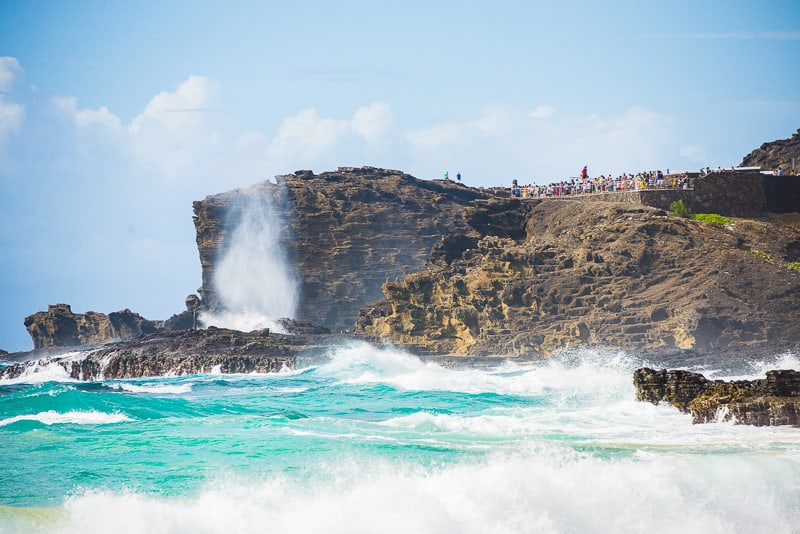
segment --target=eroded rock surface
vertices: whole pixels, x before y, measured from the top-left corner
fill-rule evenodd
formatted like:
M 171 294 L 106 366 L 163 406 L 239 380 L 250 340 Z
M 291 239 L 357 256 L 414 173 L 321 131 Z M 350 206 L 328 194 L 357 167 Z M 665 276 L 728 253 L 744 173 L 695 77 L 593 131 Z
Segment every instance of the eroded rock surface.
M 247 333 L 211 327 L 204 330 L 186 330 L 161 332 L 142 336 L 134 340 L 106 344 L 100 347 L 72 353 L 64 356 L 52 356 L 15 364 L 0 370 L 0 378 L 12 379 L 48 366 L 60 366 L 69 377 L 79 380 L 117 379 L 219 372 L 225 373 L 273 372 L 294 368 L 297 356 L 311 357 L 323 355 L 328 348 L 328 344 L 337 340 L 336 336 L 305 334 L 298 331 L 292 335 L 271 334 L 266 330 Z
M 524 239 L 485 235 L 473 243 L 467 240 L 437 256 L 424 269 L 383 285 L 386 299 L 362 310 L 355 331 L 373 339 L 390 340 L 435 353 L 474 354 L 548 354 L 560 347 L 599 344 L 629 349 L 714 351 L 731 347 L 745 348 L 791 346 L 800 341 L 800 273 L 788 267 L 789 253 L 800 240 L 799 214 L 771 215 L 759 220 L 736 220 L 734 225 L 720 226 L 676 217 L 656 208 L 606 202 L 545 201 L 534 205 L 526 216 Z
M 702 374 L 681 370 L 656 370 L 649 368 L 640 368 L 633 373 L 637 400 L 655 403 L 665 402 L 673 405 L 685 413 L 691 413 L 694 423 L 705 423 L 719 421 L 732 421 L 739 424 L 748 424 L 760 426 L 775 425 L 789 425 L 800 426 L 800 372 L 792 370 L 776 370 L 767 372 L 765 379 L 731 381 L 708 380 Z
M 298 171 L 294 174 L 277 177 L 277 184 L 264 182 L 249 189 L 214 195 L 194 203 L 195 221 L 203 281 L 202 296 L 204 306 L 213 310 L 221 303 L 214 284 L 215 269 L 231 244 L 231 235 L 242 218 L 246 195 L 263 195 L 271 200 L 273 209 L 277 212 L 278 234 L 291 266 L 299 274 L 301 295 L 297 317 L 336 331 L 351 330 L 360 307 L 382 297 L 381 286 L 386 280 L 398 278 L 422 268 L 433 246 L 449 235 L 476 233 L 467 223 L 465 213 L 473 200 L 491 198 L 489 194 L 451 182 L 420 180 L 399 171 L 363 167 L 359 168 L 344 168 L 316 175 L 310 171 Z

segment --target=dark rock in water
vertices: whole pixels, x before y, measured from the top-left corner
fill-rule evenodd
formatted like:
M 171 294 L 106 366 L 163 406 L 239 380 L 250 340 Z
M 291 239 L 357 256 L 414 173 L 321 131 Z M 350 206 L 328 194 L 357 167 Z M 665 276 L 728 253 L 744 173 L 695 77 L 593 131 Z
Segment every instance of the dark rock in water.
M 73 379 L 84 380 L 117 379 L 172 375 L 198 374 L 215 372 L 228 373 L 272 372 L 295 368 L 296 357 L 300 356 L 309 359 L 325 354 L 330 343 L 336 343 L 337 336 L 285 335 L 272 334 L 267 330 L 246 333 L 218 328 L 210 328 L 206 330 L 191 330 L 164 332 L 142 336 L 134 340 L 112 343 L 64 356 L 51 356 L 12 365 L 0 371 L 0 378 L 12 379 L 31 372 L 36 367 L 59 365 Z
M 700 374 L 682 370 L 656 370 L 642 367 L 633 373 L 637 400 L 658 403 L 663 401 L 672 404 L 685 413 L 691 413 L 695 424 L 719 421 L 732 421 L 738 424 L 747 424 L 759 426 L 780 425 L 800 426 L 800 372 L 792 370 L 776 370 L 767 372 L 765 379 L 731 381 L 709 380 Z

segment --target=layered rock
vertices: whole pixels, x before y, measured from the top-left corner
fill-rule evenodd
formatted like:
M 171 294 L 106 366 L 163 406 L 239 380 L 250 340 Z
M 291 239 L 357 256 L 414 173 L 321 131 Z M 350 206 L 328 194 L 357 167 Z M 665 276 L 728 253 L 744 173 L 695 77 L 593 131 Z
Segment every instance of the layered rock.
M 597 344 L 622 348 L 670 351 L 717 351 L 732 347 L 741 349 L 795 345 L 800 338 L 800 273 L 786 266 L 800 239 L 800 215 L 767 215 L 761 220 L 736 220 L 734 225 L 721 226 L 678 218 L 656 208 L 606 202 L 588 204 L 565 201 L 547 201 L 532 205 L 525 219 L 525 237 L 520 239 L 486 234 L 491 230 L 483 227 L 479 241 L 465 240 L 434 257 L 427 268 L 382 286 L 387 299 L 367 307 L 359 317 L 355 331 L 372 339 L 406 344 L 422 352 L 464 354 L 548 354 L 562 347 Z
M 297 329 L 293 335 L 272 335 L 266 330 L 247 333 L 222 329 L 166 331 L 142 336 L 134 340 L 106 344 L 100 347 L 62 356 L 55 356 L 15 364 L 0 370 L 0 378 L 13 379 L 49 366 L 60 366 L 71 379 L 83 380 L 117 379 L 218 372 L 229 373 L 272 372 L 294 368 L 297 357 L 320 357 L 327 349 L 327 343 L 335 341 L 336 337 L 315 335 L 310 325 L 294 324 Z
M 277 217 L 281 243 L 291 264 L 299 275 L 301 294 L 297 316 L 336 331 L 351 330 L 360 307 L 381 297 L 381 285 L 387 280 L 398 278 L 423 267 L 433 246 L 449 235 L 475 233 L 465 220 L 465 212 L 472 201 L 492 197 L 487 193 L 451 182 L 420 180 L 398 171 L 362 167 L 344 168 L 316 175 L 310 171 L 298 171 L 294 174 L 277 177 L 277 183 L 264 182 L 250 189 L 210 196 L 194 203 L 194 215 L 203 281 L 201 294 L 205 308 L 216 309 L 221 303 L 214 284 L 215 268 L 230 246 L 232 233 L 242 219 L 244 207 L 242 199 L 248 195 L 262 195 L 270 200 Z
M 691 413 L 694 423 L 705 423 L 719 421 L 732 421 L 739 424 L 748 424 L 760 426 L 775 425 L 789 425 L 800 426 L 800 372 L 792 370 L 767 371 L 765 379 L 729 381 L 709 380 L 700 374 L 682 370 L 656 370 L 649 368 L 640 368 L 633 373 L 637 400 L 655 403 L 665 402 L 673 405 L 685 413 Z
M 43 349 L 55 347 L 69 347 L 98 344 L 113 340 L 124 340 L 155 332 L 161 328 L 162 324 L 144 318 L 128 309 L 107 314 L 90 311 L 84 314 L 74 314 L 68 304 L 49 305 L 47 312 L 38 312 L 25 318 L 24 324 L 33 340 L 35 349 Z
M 97 345 L 109 342 L 134 339 L 143 335 L 163 331 L 189 329 L 193 328 L 193 312 L 188 310 L 174 315 L 169 319 L 156 321 L 147 319 L 127 309 L 107 314 L 91 311 L 84 314 L 73 313 L 70 305 L 62 303 L 48 306 L 47 312 L 38 312 L 26 317 L 24 323 L 33 341 L 35 350 Z

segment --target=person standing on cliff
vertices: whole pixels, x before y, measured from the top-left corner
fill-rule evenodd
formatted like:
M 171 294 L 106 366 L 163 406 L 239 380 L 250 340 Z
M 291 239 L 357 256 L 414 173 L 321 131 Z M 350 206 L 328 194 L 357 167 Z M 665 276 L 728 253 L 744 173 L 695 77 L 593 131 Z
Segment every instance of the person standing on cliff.
M 457 173 L 456 177 L 458 182 L 461 182 L 461 176 L 460 172 L 457 172 Z
M 449 182 L 449 173 L 450 172 L 446 171 L 444 173 L 444 180 L 448 180 Z

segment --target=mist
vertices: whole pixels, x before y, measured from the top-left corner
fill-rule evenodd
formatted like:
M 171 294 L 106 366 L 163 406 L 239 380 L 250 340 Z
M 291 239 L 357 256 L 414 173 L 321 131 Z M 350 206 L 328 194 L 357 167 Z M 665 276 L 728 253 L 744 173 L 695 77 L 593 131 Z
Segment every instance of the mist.
M 245 331 L 267 328 L 280 333 L 282 328 L 277 321 L 282 318 L 294 318 L 299 298 L 297 274 L 280 242 L 282 224 L 268 193 L 262 188 L 256 187 L 238 192 L 238 198 L 230 207 L 231 215 L 242 214 L 230 238 L 230 242 L 216 268 L 213 278 L 213 284 L 219 298 L 220 310 L 201 313 L 200 320 L 204 326 L 214 326 Z

